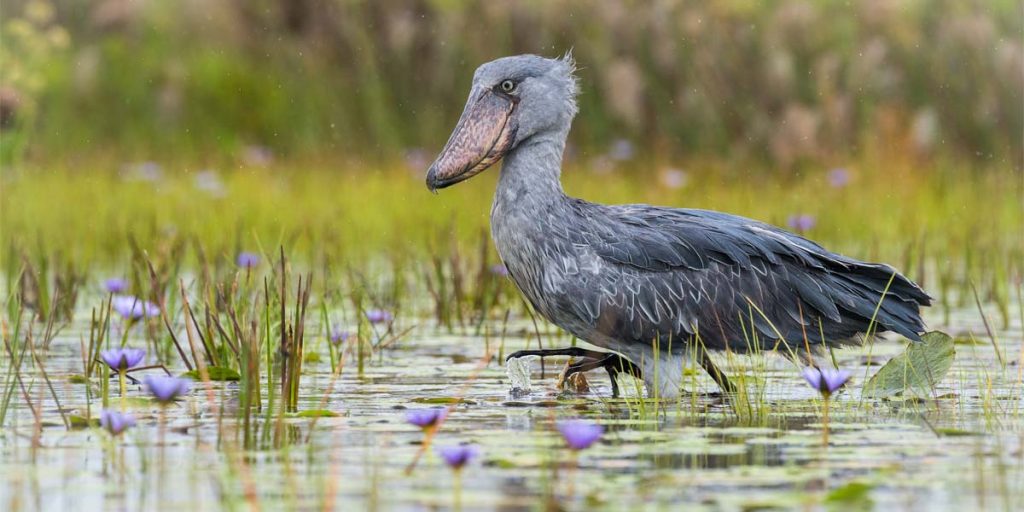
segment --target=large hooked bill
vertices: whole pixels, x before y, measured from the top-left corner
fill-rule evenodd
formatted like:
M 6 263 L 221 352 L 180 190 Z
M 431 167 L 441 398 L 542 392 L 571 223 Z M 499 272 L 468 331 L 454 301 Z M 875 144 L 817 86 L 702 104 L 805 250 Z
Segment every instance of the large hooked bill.
M 447 143 L 427 173 L 426 184 L 431 191 L 447 187 L 470 178 L 488 168 L 502 158 L 510 149 L 515 139 L 516 129 L 512 114 L 517 106 L 517 97 L 502 94 L 492 90 L 485 89 L 471 96 L 459 121 Z

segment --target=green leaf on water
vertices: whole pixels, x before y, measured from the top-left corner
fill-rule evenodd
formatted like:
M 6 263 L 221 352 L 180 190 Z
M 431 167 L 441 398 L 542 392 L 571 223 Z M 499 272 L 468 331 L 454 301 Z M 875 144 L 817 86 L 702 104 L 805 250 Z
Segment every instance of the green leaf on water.
M 516 463 L 508 459 L 501 458 L 499 459 L 495 459 L 488 461 L 488 465 L 502 469 L 514 469 L 519 467 Z
M 435 405 L 444 404 L 452 404 L 459 403 L 472 405 L 476 403 L 474 401 L 453 397 L 418 397 L 412 399 L 412 402 L 424 404 L 431 404 Z
M 839 506 L 844 510 L 866 510 L 872 508 L 873 503 L 870 497 L 870 492 L 873 486 L 866 483 L 856 481 L 852 481 L 829 492 L 825 500 L 828 505 Z
M 68 382 L 74 384 L 88 384 L 89 380 L 81 374 L 73 374 L 68 377 Z
M 305 418 L 318 417 L 336 417 L 340 415 L 333 411 L 322 409 L 316 409 L 314 410 L 309 410 L 301 411 L 295 414 L 295 417 Z
M 240 374 L 235 370 L 230 368 L 217 366 L 207 366 L 206 368 L 210 381 L 240 381 Z M 198 381 L 202 380 L 199 370 L 192 370 L 181 375 Z
M 885 398 L 903 394 L 913 394 L 921 396 L 930 396 L 938 382 L 942 380 L 952 366 L 955 357 L 954 340 L 945 333 L 934 331 L 923 334 L 921 343 L 911 343 L 904 353 L 892 358 L 865 384 L 863 393 L 866 398 Z
M 99 419 L 95 417 L 88 419 L 82 416 L 76 415 L 69 415 L 68 418 L 71 428 L 75 429 L 79 429 L 99 426 Z
M 954 437 L 973 436 L 977 436 L 984 435 L 983 433 L 948 427 L 939 427 L 934 430 L 939 434 L 945 436 Z

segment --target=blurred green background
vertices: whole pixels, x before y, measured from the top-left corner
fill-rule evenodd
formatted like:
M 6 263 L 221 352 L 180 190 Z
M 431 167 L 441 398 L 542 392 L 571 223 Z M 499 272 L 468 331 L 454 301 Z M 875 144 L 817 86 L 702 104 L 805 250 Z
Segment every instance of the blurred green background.
M 1021 167 L 1024 72 L 1021 5 L 1017 0 L 713 1 L 519 1 L 515 2 L 284 0 L 4 0 L 0 79 L 5 162 L 102 158 L 126 161 L 172 159 L 213 163 L 268 158 L 374 161 L 428 160 L 444 142 L 461 109 L 474 67 L 495 57 L 528 52 L 557 57 L 572 48 L 580 66 L 581 112 L 572 135 L 572 156 L 598 160 L 627 152 L 649 159 L 707 158 L 732 162 L 761 162 L 783 171 L 806 164 L 839 165 L 867 151 L 924 159 L 937 157 Z
M 427 193 L 422 176 L 459 117 L 475 66 L 498 57 L 525 52 L 559 57 L 571 48 L 579 64 L 581 110 L 570 137 L 564 179 L 567 193 L 602 203 L 642 202 L 723 210 L 787 227 L 852 256 L 890 262 L 924 280 L 928 264 L 945 272 L 944 282 L 988 282 L 998 296 L 1008 275 L 1021 276 L 1022 164 L 1024 65 L 1021 6 L 1018 0 L 710 1 L 518 1 L 514 2 L 283 0 L 5 0 L 0 6 L 0 255 L 10 281 L 22 268 L 110 268 L 145 254 L 187 266 L 219 261 L 226 270 L 242 249 L 270 256 L 279 245 L 305 263 L 397 259 L 426 261 L 450 250 L 478 254 L 486 233 L 494 170 L 436 196 Z

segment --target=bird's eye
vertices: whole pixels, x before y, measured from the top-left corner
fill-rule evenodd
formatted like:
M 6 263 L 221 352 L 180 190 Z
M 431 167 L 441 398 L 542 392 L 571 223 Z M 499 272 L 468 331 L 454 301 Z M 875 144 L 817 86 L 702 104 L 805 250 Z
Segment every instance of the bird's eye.
M 515 83 L 511 80 L 505 80 L 500 83 L 501 91 L 508 93 L 512 92 L 515 88 Z

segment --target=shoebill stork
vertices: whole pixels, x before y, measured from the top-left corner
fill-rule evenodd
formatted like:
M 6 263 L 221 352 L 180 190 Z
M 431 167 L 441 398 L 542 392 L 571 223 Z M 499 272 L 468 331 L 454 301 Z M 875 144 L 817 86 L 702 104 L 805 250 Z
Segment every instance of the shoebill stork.
M 561 158 L 577 107 L 573 59 L 522 55 L 496 59 L 477 68 L 465 108 L 446 145 L 429 169 L 425 182 L 432 192 L 465 181 L 503 159 L 490 217 L 494 244 L 513 281 L 539 314 L 578 338 L 609 352 L 576 348 L 520 351 L 510 357 L 566 355 L 580 357 L 566 369 L 567 374 L 604 367 L 612 378 L 614 395 L 616 374 L 624 371 L 644 380 L 648 393 L 667 397 L 679 395 L 685 358 L 696 359 L 726 393 L 735 388 L 707 356 L 708 351 L 779 350 L 794 354 L 861 342 L 867 330 L 892 331 L 915 341 L 924 330 L 919 307 L 930 305 L 930 298 L 920 287 L 885 264 L 867 263 L 831 252 L 814 242 L 766 223 L 715 211 L 650 206 L 642 204 L 602 205 L 567 196 L 560 183 Z

